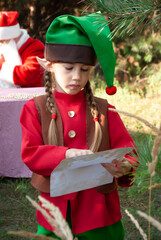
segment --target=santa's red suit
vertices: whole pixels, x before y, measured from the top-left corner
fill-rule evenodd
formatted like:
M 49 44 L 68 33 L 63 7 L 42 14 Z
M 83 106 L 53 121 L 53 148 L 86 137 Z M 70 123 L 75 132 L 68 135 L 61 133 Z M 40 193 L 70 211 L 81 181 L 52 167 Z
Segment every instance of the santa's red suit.
M 36 59 L 36 56 L 43 58 L 44 54 L 44 46 L 40 41 L 36 39 L 32 39 L 27 33 L 26 30 L 21 29 L 22 34 L 16 45 L 15 40 L 12 40 L 7 44 L 3 47 L 2 52 L 0 47 L 1 60 L 0 67 L 0 88 L 25 87 L 41 87 L 42 85 L 43 77 L 42 79 L 43 75 L 44 72 L 39 64 Z M 4 52 L 3 48 L 4 49 L 8 49 L 8 50 Z

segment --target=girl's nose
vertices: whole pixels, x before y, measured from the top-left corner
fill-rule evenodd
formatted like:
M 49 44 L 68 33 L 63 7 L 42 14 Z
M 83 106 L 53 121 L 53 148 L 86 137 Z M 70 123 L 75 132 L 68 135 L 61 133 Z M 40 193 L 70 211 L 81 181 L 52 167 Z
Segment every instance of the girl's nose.
M 73 72 L 73 74 L 72 79 L 75 80 L 80 80 L 81 76 L 80 69 L 75 69 Z

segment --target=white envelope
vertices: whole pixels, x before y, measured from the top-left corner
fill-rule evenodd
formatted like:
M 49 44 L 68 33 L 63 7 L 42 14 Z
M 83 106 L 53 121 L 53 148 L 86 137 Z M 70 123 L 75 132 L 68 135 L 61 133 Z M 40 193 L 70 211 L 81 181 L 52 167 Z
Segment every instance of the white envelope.
M 53 171 L 50 178 L 50 196 L 53 197 L 64 195 L 70 193 L 79 191 L 91 188 L 105 184 L 113 182 L 113 176 L 99 163 L 111 163 L 113 159 L 122 160 L 127 153 L 131 152 L 133 148 L 118 148 L 116 149 L 109 150 L 98 152 L 93 154 L 80 156 L 71 158 L 64 159 Z

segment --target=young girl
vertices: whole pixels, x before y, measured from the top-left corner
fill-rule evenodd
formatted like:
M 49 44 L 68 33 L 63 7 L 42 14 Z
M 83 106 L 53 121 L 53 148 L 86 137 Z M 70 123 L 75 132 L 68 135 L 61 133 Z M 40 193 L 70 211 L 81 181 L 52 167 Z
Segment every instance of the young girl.
M 28 101 L 24 106 L 21 115 L 20 120 L 22 128 L 22 159 L 33 173 L 31 184 L 37 189 L 41 190 L 41 196 L 58 206 L 62 213 L 69 223 L 75 236 L 82 240 L 120 240 L 124 239 L 124 230 L 121 221 L 121 217 L 119 199 L 117 189 L 117 184 L 124 187 L 132 186 L 132 178 L 130 174 L 134 171 L 131 166 L 127 165 L 127 161 L 131 163 L 136 161 L 128 154 L 121 162 L 114 160 L 112 164 L 102 164 L 114 177 L 113 183 L 57 197 L 50 197 L 50 174 L 59 164 L 63 160 L 70 157 L 91 154 L 94 152 L 123 147 L 133 147 L 133 141 L 124 126 L 118 114 L 108 110 L 111 106 L 106 100 L 94 97 L 90 86 L 89 77 L 91 71 L 96 62 L 96 55 L 101 65 L 105 76 L 108 87 L 105 91 L 109 94 L 113 94 L 117 91 L 113 84 L 113 80 L 115 64 L 115 57 L 111 41 L 109 37 L 110 31 L 108 27 L 104 28 L 98 35 L 97 13 L 92 15 L 77 17 L 66 15 L 57 17 L 51 24 L 46 34 L 45 55 L 45 59 L 37 59 L 40 63 L 51 75 L 46 82 L 46 95 L 40 96 Z M 37 211 L 38 230 L 36 234 L 42 234 L 59 239 L 52 231 L 53 230 L 39 211 Z

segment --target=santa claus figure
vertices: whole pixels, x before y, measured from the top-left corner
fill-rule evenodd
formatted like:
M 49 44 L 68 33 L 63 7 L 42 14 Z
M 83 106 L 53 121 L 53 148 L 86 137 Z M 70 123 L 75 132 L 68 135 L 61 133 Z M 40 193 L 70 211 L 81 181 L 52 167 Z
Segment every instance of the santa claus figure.
M 5 88 L 28 87 L 42 87 L 43 75 L 44 71 L 42 69 L 36 59 L 36 55 L 41 58 L 44 56 L 44 45 L 38 40 L 30 37 L 25 29 L 21 29 L 17 20 L 19 15 L 17 11 L 0 11 L 0 88 Z

